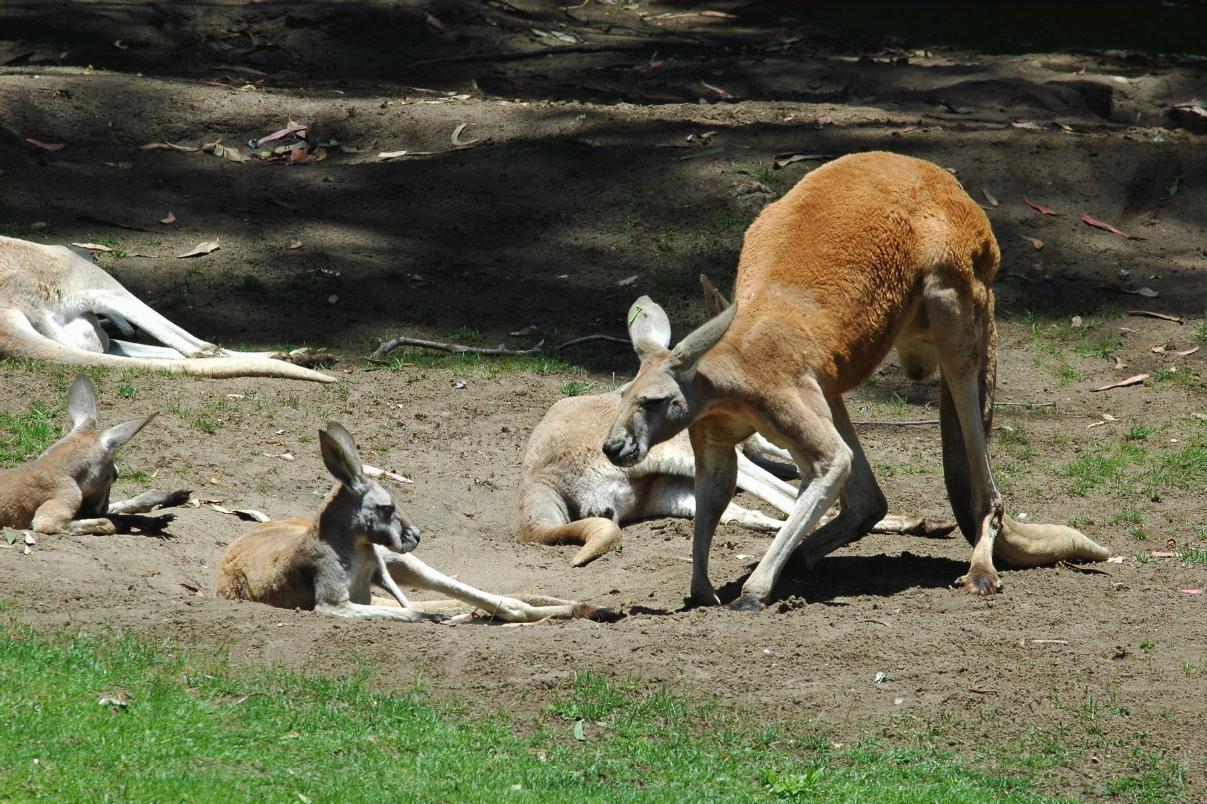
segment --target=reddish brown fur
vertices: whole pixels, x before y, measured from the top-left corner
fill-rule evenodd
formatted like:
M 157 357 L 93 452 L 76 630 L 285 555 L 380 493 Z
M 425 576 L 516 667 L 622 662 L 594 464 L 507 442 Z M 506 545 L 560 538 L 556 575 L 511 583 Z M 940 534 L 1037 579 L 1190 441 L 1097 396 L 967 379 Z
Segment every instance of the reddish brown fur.
M 316 520 L 306 518 L 267 522 L 238 537 L 224 552 L 218 568 L 215 595 L 222 598 L 256 601 L 280 607 L 312 610 L 315 606 L 314 566 L 316 553 L 328 548 L 319 540 Z

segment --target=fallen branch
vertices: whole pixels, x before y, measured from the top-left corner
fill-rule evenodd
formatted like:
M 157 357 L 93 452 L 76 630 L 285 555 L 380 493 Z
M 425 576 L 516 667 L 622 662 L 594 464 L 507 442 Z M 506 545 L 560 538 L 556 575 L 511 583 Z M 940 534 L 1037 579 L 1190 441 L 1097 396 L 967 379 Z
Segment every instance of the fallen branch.
M 410 346 L 430 349 L 458 354 L 473 354 L 489 356 L 520 356 L 531 355 L 539 352 L 544 343 L 543 339 L 530 349 L 517 350 L 501 345 L 497 347 L 473 347 L 455 343 L 431 341 L 400 336 L 381 343 L 377 349 L 370 355 L 370 360 L 379 360 L 390 352 L 402 346 Z
M 1148 317 L 1170 321 L 1180 324 L 1184 324 L 1184 320 L 1179 317 L 1151 311 L 1143 310 L 1129 310 L 1127 315 L 1136 316 Z
M 475 347 L 449 342 L 439 342 L 401 336 L 381 343 L 369 357 L 369 361 L 378 361 L 393 350 L 403 346 L 424 348 L 460 354 L 473 354 L 487 356 L 523 356 L 536 354 L 542 350 L 544 339 L 528 349 L 512 349 L 503 345 L 496 347 Z M 547 351 L 558 352 L 570 347 L 590 342 L 603 341 L 625 345 L 632 343 L 629 339 L 602 334 L 593 334 L 570 340 L 552 347 Z
M 567 348 L 587 342 L 602 341 L 617 343 L 625 345 L 630 345 L 631 341 L 625 338 L 601 334 L 593 334 L 571 340 L 558 345 L 552 348 L 552 351 L 560 351 Z

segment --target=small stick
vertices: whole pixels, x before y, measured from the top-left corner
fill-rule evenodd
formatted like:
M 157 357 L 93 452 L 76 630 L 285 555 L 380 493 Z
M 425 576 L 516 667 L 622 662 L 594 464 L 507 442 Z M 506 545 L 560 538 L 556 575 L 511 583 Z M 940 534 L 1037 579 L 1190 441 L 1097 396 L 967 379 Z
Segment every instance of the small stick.
M 936 425 L 940 423 L 940 419 L 929 419 L 927 420 L 899 421 L 858 421 L 852 423 L 857 426 L 919 426 Z
M 438 342 L 400 336 L 390 340 L 382 342 L 368 359 L 376 362 L 393 350 L 402 346 L 426 348 L 454 353 L 468 353 L 489 356 L 518 356 L 531 355 L 540 351 L 544 344 L 543 340 L 528 349 L 514 350 L 502 345 L 493 348 L 468 346 L 449 342 Z M 630 343 L 629 339 L 597 333 L 570 340 L 552 347 L 548 350 L 555 352 L 588 342 L 603 341 L 625 345 Z
M 595 341 L 603 341 L 628 345 L 632 342 L 628 339 L 602 334 L 593 334 L 565 342 L 554 347 L 551 351 L 560 351 L 574 345 Z
M 1149 317 L 1163 320 L 1172 321 L 1179 324 L 1185 323 L 1182 318 L 1157 312 L 1142 310 L 1129 310 L 1127 315 Z
M 464 353 L 495 356 L 518 356 L 529 355 L 537 353 L 545 341 L 540 341 L 533 347 L 523 350 L 514 350 L 501 345 L 497 347 L 473 347 L 452 343 L 431 341 L 401 336 L 382 343 L 371 355 L 369 359 L 379 359 L 400 346 L 412 346 L 454 353 Z

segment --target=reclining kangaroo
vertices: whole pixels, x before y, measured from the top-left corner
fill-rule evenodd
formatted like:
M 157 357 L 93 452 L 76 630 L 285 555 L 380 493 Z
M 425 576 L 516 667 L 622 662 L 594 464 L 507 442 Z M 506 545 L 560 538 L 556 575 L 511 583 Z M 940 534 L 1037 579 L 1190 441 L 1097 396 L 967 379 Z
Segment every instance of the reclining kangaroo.
M 987 218 L 949 173 L 929 162 L 883 152 L 845 156 L 811 172 L 780 200 L 767 207 L 747 231 L 737 273 L 733 305 L 669 348 L 671 332 L 666 313 L 645 296 L 630 308 L 626 322 L 642 368 L 621 395 L 620 409 L 602 449 L 617 466 L 632 466 L 645 458 L 651 448 L 687 428 L 695 457 L 696 508 L 691 595 L 699 603 L 719 604 L 707 570 L 713 531 L 734 492 L 738 470 L 734 446 L 756 431 L 790 452 L 796 464 L 814 477 L 798 496 L 792 512 L 732 605 L 741 610 L 762 610 L 785 564 L 794 554 L 808 569 L 836 548 L 862 537 L 885 513 L 887 507 L 840 397 L 867 379 L 895 344 L 905 372 L 917 381 L 940 369 L 940 425 L 946 488 L 959 527 L 974 548 L 969 572 L 955 581 L 969 591 L 989 596 L 1001 588 L 993 557 L 1020 568 L 1068 559 L 1104 560 L 1110 553 L 1071 527 L 1018 523 L 1007 516 L 991 473 L 988 451 L 996 370 L 996 336 L 992 283 L 1001 258 Z M 825 512 L 840 499 L 840 515 L 815 530 Z
M 579 568 L 621 545 L 621 526 L 644 519 L 663 517 L 691 518 L 695 515 L 694 456 L 686 431 L 652 447 L 644 459 L 628 468 L 611 464 L 599 449 L 622 404 L 620 393 L 563 398 L 554 404 L 532 433 L 524 456 L 516 529 L 517 542 L 551 545 L 574 544 L 583 545 L 570 562 Z M 765 460 L 767 455 L 782 461 L 779 451 L 756 434 L 738 446 L 736 486 L 785 513 L 791 513 L 798 490 L 750 459 Z M 871 527 L 872 532 L 936 536 L 950 531 L 956 525 L 919 518 L 888 515 Z M 777 532 L 784 522 L 730 501 L 720 515 L 720 521 L 766 532 Z
M 572 396 L 556 402 L 533 430 L 522 462 L 520 498 L 515 529 L 518 542 L 550 545 L 573 544 L 583 545 L 570 563 L 579 568 L 621 545 L 621 526 L 641 519 L 695 516 L 694 457 L 686 430 L 651 448 L 647 456 L 634 466 L 619 467 L 609 462 L 599 449 L 620 409 L 621 394 Z M 756 433 L 739 445 L 736 487 L 757 497 L 785 514 L 791 513 L 798 490 L 762 467 L 773 465 L 781 475 L 795 476 L 797 471 L 790 454 L 769 443 Z M 872 532 L 937 536 L 951 531 L 956 524 L 920 518 L 888 515 L 872 527 Z M 784 522 L 730 502 L 721 514 L 720 523 L 731 523 L 759 531 L 777 532 Z M 707 308 L 715 316 L 729 304 L 705 276 L 701 276 Z
M 549 618 L 573 618 L 612 619 L 612 611 L 587 604 L 544 597 L 507 597 L 485 592 L 442 574 L 409 553 L 419 544 L 419 533 L 396 506 L 390 494 L 381 485 L 367 477 L 350 433 L 333 421 L 319 434 L 322 457 L 327 468 L 337 481 L 314 518 L 267 522 L 235 539 L 227 548 L 219 564 L 216 591 L 218 597 L 253 601 L 286 608 L 302 608 L 349 618 L 382 618 L 411 622 L 444 618 L 422 610 L 423 604 L 412 605 L 398 587 L 399 583 L 440 592 L 509 622 L 533 622 Z M 371 585 L 375 580 L 395 598 L 399 607 L 372 604 Z
M 134 367 L 216 378 L 258 376 L 334 382 L 332 377 L 280 360 L 271 359 L 268 353 L 229 353 L 188 333 L 144 304 L 101 268 L 66 247 L 45 245 L 0 236 L 0 355 L 82 366 Z M 102 316 L 123 332 L 132 334 L 135 325 L 165 346 L 154 346 L 110 338 L 98 318 Z
M 118 475 L 114 459 L 116 452 L 154 418 L 155 414 L 123 423 L 102 431 L 96 429 L 95 387 L 87 376 L 79 375 L 69 391 L 69 413 L 73 426 L 69 433 L 52 445 L 30 464 L 0 471 L 0 526 L 46 533 L 83 534 L 111 534 L 131 528 L 158 533 L 174 518 L 170 515 L 148 517 L 136 515 L 154 508 L 180 504 L 188 499 L 189 491 L 165 492 L 152 491 L 126 501 L 109 504 L 110 490 Z

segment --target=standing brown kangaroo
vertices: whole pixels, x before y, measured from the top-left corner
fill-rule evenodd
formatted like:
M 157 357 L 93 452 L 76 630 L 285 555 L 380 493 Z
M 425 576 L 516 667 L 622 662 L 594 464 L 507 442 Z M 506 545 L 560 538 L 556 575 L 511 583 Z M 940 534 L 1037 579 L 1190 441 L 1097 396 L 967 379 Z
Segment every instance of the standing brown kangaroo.
M 651 447 L 688 428 L 695 459 L 695 514 L 691 594 L 699 603 L 719 603 L 707 571 L 714 530 L 734 491 L 737 468 L 735 446 L 756 431 L 790 453 L 801 470 L 814 476 L 732 606 L 748 611 L 763 608 L 781 571 L 794 553 L 810 568 L 832 551 L 865 535 L 887 508 L 841 398 L 867 379 L 895 345 L 904 371 L 917 381 L 940 369 L 940 417 L 945 481 L 958 526 L 973 546 L 970 570 L 956 582 L 971 592 L 989 596 L 1001 588 L 993 557 L 1013 566 L 1036 566 L 1064 559 L 1104 560 L 1109 552 L 1074 529 L 1058 525 L 1019 523 L 1008 517 L 992 477 L 988 452 L 996 368 L 993 281 L 1001 258 L 987 218 L 950 173 L 927 161 L 883 152 L 844 156 L 808 174 L 785 196 L 765 209 L 747 231 L 738 269 L 733 305 L 669 348 L 671 329 L 665 312 L 645 296 L 632 305 L 626 322 L 642 368 L 621 396 L 620 409 L 602 449 L 618 467 L 637 464 Z M 840 515 L 817 528 L 827 508 L 841 499 Z

